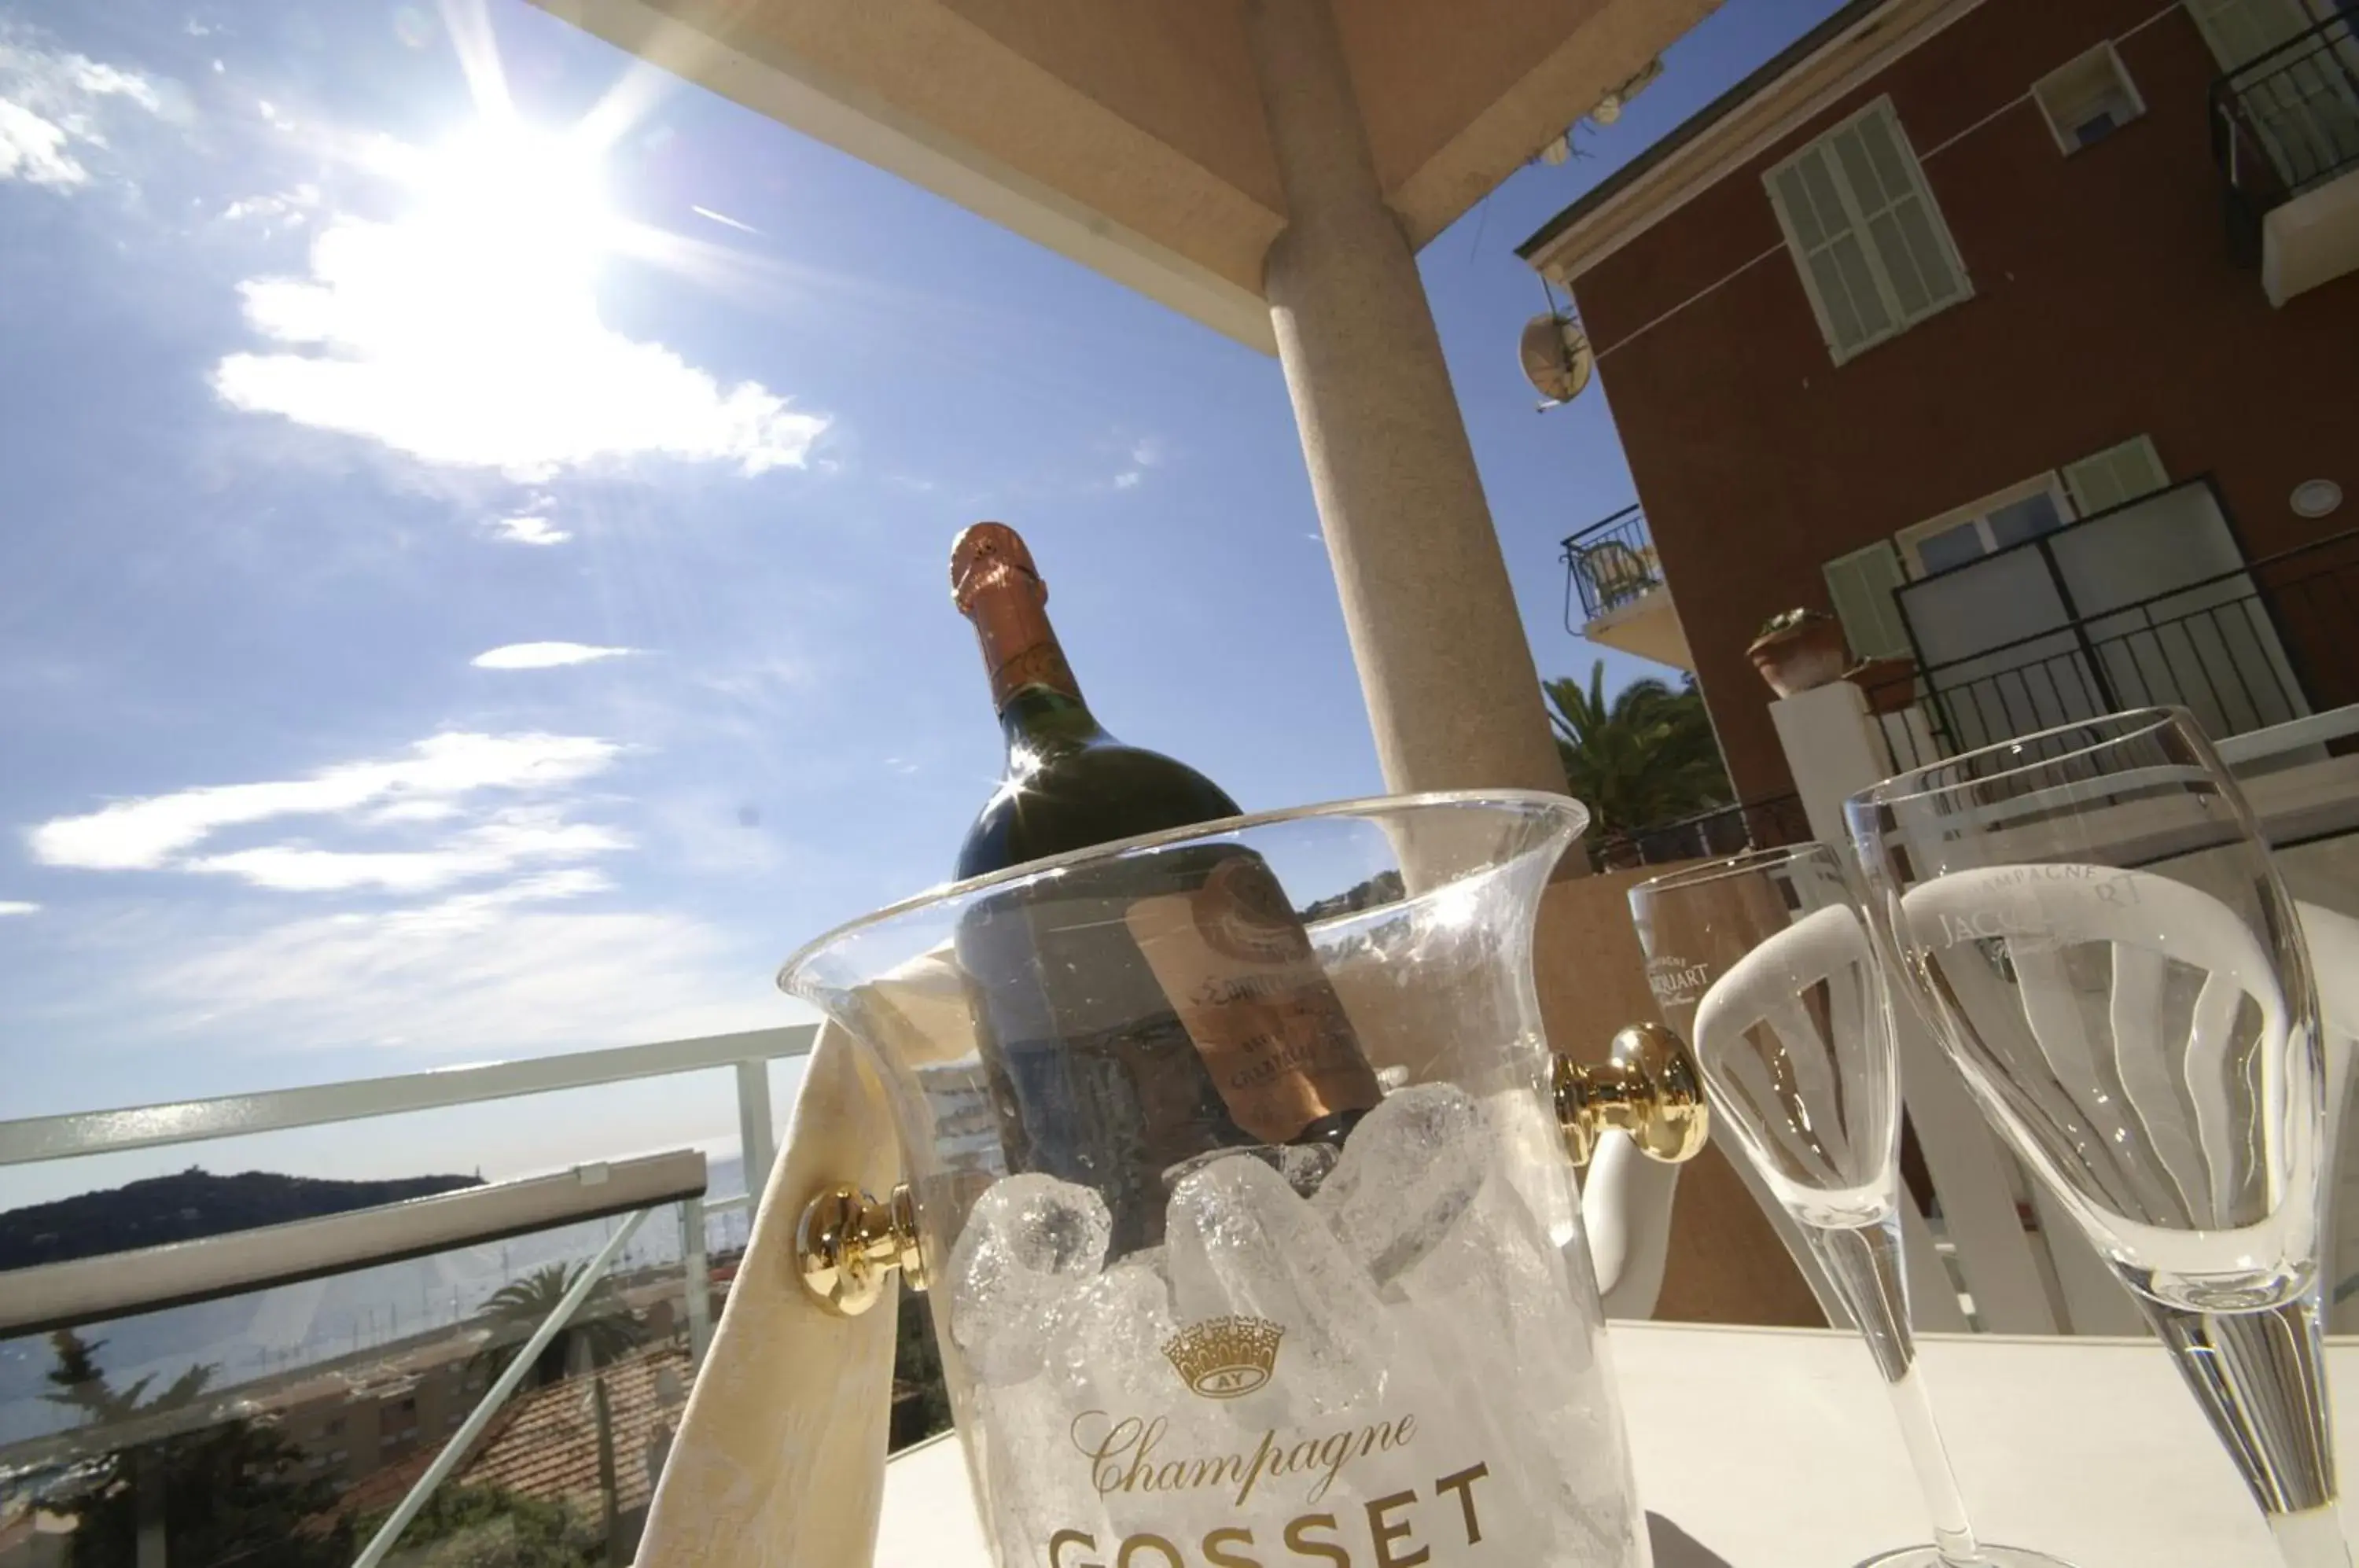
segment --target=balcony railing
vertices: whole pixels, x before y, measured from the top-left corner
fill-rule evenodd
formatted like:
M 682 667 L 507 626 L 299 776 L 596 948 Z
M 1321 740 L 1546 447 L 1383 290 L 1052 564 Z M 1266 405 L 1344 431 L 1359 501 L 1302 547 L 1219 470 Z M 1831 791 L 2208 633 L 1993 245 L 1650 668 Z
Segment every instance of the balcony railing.
M 1871 687 L 1871 705 L 1880 715 L 1894 772 L 2107 712 L 2163 703 L 2189 708 L 2215 740 L 2246 734 L 2359 700 L 2359 641 L 2348 630 L 2359 613 L 2359 528 L 2142 600 Z
M 2213 149 L 2225 179 L 2233 245 L 2242 261 L 2258 263 L 2261 218 L 2270 210 L 2359 166 L 2359 38 L 2350 14 L 2325 20 L 2215 80 L 2210 91 Z
M 678 1405 L 710 1338 L 712 1301 L 734 1265 L 712 1265 L 707 1221 L 756 1206 L 776 1155 L 769 1064 L 809 1052 L 816 1029 L 798 1026 L 171 1105 L 0 1122 L 0 1170 L 330 1126 L 389 1140 L 414 1136 L 414 1125 L 383 1119 L 720 1070 L 734 1073 L 745 1193 L 707 1196 L 705 1157 L 693 1150 L 588 1163 L 559 1174 L 465 1186 L 429 1198 L 0 1272 L 0 1370 L 12 1402 L 0 1405 L 0 1507 L 9 1522 L 66 1537 L 63 1562 L 130 1560 L 128 1533 L 142 1568 L 280 1559 L 275 1531 L 310 1544 L 284 1561 L 309 1564 L 341 1551 L 362 1568 L 383 1562 L 413 1523 L 450 1530 L 451 1519 L 419 1518 L 440 1486 L 462 1480 L 478 1506 L 527 1509 L 474 1527 L 565 1529 L 620 1562 L 631 1550 L 624 1513 L 643 1511 Z M 388 1332 L 318 1333 L 325 1306 L 379 1298 Z M 571 1508 L 544 1491 L 575 1471 L 594 1475 L 606 1517 Z M 504 1279 L 510 1289 L 445 1314 L 425 1299 L 463 1278 L 477 1296 Z M 251 1495 L 216 1502 L 198 1481 L 232 1460 Z M 499 1297 L 555 1274 L 563 1295 L 505 1311 Z M 678 1214 L 678 1240 L 642 1227 L 666 1210 Z M 509 1270 L 511 1243 L 527 1272 Z
M 1565 615 L 1566 629 L 1575 635 L 1605 614 L 1636 602 L 1664 585 L 1643 507 L 1635 504 L 1563 539 L 1561 558 L 1568 569 Z M 1572 618 L 1576 594 L 1582 611 L 1579 623 Z
M 1786 846 L 1808 841 L 1812 835 L 1799 796 L 1791 794 L 1725 807 L 1606 840 L 1599 847 L 1596 859 L 1600 869 L 1623 869 L 1742 854 L 1746 851 Z

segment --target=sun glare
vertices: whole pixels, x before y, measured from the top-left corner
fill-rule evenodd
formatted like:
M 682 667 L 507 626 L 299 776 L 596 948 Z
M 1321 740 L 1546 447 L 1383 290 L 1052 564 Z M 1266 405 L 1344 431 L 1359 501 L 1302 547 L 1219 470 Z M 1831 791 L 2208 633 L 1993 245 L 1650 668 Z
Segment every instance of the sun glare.
M 485 269 L 579 277 L 614 243 L 618 226 L 608 201 L 596 149 L 572 137 L 502 117 L 480 120 L 420 158 L 413 177 L 419 204 L 409 220 L 419 230 Z

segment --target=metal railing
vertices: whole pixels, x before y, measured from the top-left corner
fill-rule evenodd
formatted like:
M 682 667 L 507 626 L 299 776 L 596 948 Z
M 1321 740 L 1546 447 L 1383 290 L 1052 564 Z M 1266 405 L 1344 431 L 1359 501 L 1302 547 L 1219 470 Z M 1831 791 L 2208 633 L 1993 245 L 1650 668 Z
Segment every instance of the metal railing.
M 2216 739 L 2260 730 L 2359 699 L 2359 640 L 2350 630 L 2359 612 L 2359 528 L 2101 614 L 2087 615 L 1995 648 L 1893 678 L 1869 690 L 1896 772 L 2074 721 L 2127 708 L 2168 704 L 2189 708 Z
M 1788 794 L 1725 807 L 1605 840 L 1599 847 L 1597 863 L 1600 869 L 1623 869 L 1720 856 L 1803 843 L 1812 836 L 1799 795 Z
M 1565 612 L 1566 629 L 1575 635 L 1603 615 L 1639 600 L 1665 585 L 1642 505 L 1633 505 L 1563 539 L 1560 557 L 1568 570 Z M 1576 594 L 1582 613 L 1579 625 L 1571 616 Z
M 722 1069 L 733 1069 L 746 1190 L 745 1194 L 680 1201 L 682 1270 L 690 1367 L 701 1361 L 711 1335 L 706 1220 L 712 1214 L 757 1208 L 777 1151 L 768 1083 L 769 1062 L 810 1054 L 817 1026 L 800 1025 L 190 1102 L 0 1121 L 0 1168 L 314 1127 Z M 635 1210 L 538 1324 L 363 1551 L 357 1563 L 375 1564 L 446 1478 L 454 1472 L 545 1345 L 568 1324 L 622 1248 L 654 1210 Z M 139 1559 L 142 1568 L 164 1568 L 169 1554 L 159 1514 L 152 1530 L 143 1523 Z M 124 1433 L 120 1448 L 172 1434 L 150 1417 Z M 175 1430 L 206 1419 L 206 1410 L 193 1408 L 167 1421 Z
M 2259 260 L 2261 219 L 2274 207 L 2359 166 L 2359 38 L 2350 14 L 2324 20 L 2215 80 L 2209 92 L 2213 152 L 2225 180 L 2232 246 L 2239 259 L 2252 265 Z

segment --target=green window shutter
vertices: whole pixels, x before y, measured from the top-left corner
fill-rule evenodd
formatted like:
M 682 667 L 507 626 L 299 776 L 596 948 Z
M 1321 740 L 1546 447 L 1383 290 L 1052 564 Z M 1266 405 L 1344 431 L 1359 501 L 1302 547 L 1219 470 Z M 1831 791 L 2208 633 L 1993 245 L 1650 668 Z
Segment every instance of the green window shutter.
M 1945 225 L 1895 114 L 1887 103 L 1879 104 L 1832 137 L 1833 149 L 1904 320 L 1913 322 L 1968 293 L 1962 269 L 1957 265 Z
M 2078 515 L 2084 517 L 2168 487 L 2169 482 L 2151 439 L 2142 435 L 2064 466 L 2061 473 Z
M 1854 656 L 1864 659 L 1911 656 L 1912 648 L 1893 592 L 1908 581 L 1896 548 L 1888 539 L 1825 563 L 1823 571 L 1833 606 Z
M 1888 101 L 1878 101 L 1766 174 L 1766 187 L 1823 336 L 1838 363 L 1971 293 L 1971 287 L 1940 211 Z
M 1824 147 L 1813 147 L 1768 178 L 1768 190 L 1824 338 L 1839 360 L 1891 332 L 1894 324 L 1876 286 L 1861 235 L 1837 191 L 1829 154 Z

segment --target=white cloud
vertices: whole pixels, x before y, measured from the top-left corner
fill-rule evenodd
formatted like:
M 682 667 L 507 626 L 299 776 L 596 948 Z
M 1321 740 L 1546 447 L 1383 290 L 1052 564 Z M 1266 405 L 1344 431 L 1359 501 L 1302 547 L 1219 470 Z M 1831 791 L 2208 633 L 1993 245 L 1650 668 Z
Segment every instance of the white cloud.
M 221 215 L 223 222 L 257 221 L 266 228 L 278 225 L 298 226 L 308 221 L 310 213 L 320 206 L 321 195 L 318 186 L 305 183 L 283 192 L 241 198 L 227 204 Z
M 33 184 L 63 187 L 85 183 L 89 171 L 66 150 L 69 136 L 63 128 L 5 99 L 0 99 L 0 178 L 18 179 Z
M 495 538 L 505 542 L 533 546 L 553 546 L 566 542 L 573 537 L 570 531 L 553 526 L 542 516 L 527 513 L 495 518 L 490 525 Z
M 333 814 L 416 800 L 447 803 L 476 790 L 549 789 L 578 781 L 607 768 L 620 751 L 615 743 L 593 737 L 533 733 L 502 735 L 449 732 L 416 743 L 406 757 L 334 766 L 299 779 L 195 788 L 168 794 L 114 802 L 91 813 L 51 820 L 30 830 L 27 842 L 34 859 L 44 864 L 97 870 L 160 869 L 221 829 L 290 816 Z
M 177 1028 L 306 1051 L 364 1044 L 511 1057 L 532 1051 L 677 1038 L 786 1022 L 788 1007 L 766 979 L 776 954 L 743 950 L 703 921 L 669 910 L 612 911 L 566 907 L 603 889 L 595 873 L 562 868 L 490 891 L 458 894 L 420 908 L 381 913 L 325 915 L 277 923 L 255 931 L 173 941 L 168 950 L 185 955 L 141 966 L 136 984 L 145 1006 Z
M 506 645 L 487 650 L 470 661 L 474 668 L 505 670 L 538 670 L 574 665 L 632 655 L 638 650 L 628 648 L 589 645 L 561 641 L 549 641 Z
M 25 916 L 38 912 L 42 907 L 38 903 L 20 900 L 0 900 L 0 917 Z
M 488 127 L 434 157 L 390 147 L 377 160 L 418 187 L 417 207 L 397 223 L 335 217 L 313 241 L 307 277 L 255 278 L 241 285 L 246 321 L 267 346 L 223 357 L 212 375 L 215 392 L 233 407 L 372 440 L 432 465 L 496 470 L 524 480 L 605 461 L 649 456 L 733 464 L 748 476 L 779 466 L 804 466 L 829 421 L 752 380 L 726 386 L 664 344 L 628 339 L 603 322 L 593 285 L 596 260 L 616 234 L 579 155 L 512 128 Z
M 1163 443 L 1158 438 L 1147 437 L 1133 441 L 1127 452 L 1128 466 L 1117 472 L 1110 481 L 1114 489 L 1125 490 L 1139 487 L 1145 477 L 1145 471 L 1161 464 L 1165 454 Z
M 108 146 L 100 124 L 110 100 L 124 101 L 153 114 L 162 112 L 161 95 L 146 77 L 70 52 L 61 52 L 33 45 L 15 32 L 0 38 L 0 178 L 62 190 L 87 184 L 92 175 L 81 154 Z
M 392 802 L 366 812 L 365 820 L 372 824 L 384 824 L 448 821 L 464 815 L 464 809 L 455 801 L 447 800 L 404 800 Z
M 531 862 L 580 860 L 629 846 L 629 839 L 606 827 L 507 812 L 494 821 L 457 834 L 432 849 L 394 851 L 342 851 L 296 844 L 276 844 L 188 859 L 185 869 L 234 876 L 256 887 L 281 891 L 321 892 L 371 887 L 395 893 L 429 892 L 461 882 L 506 873 Z

